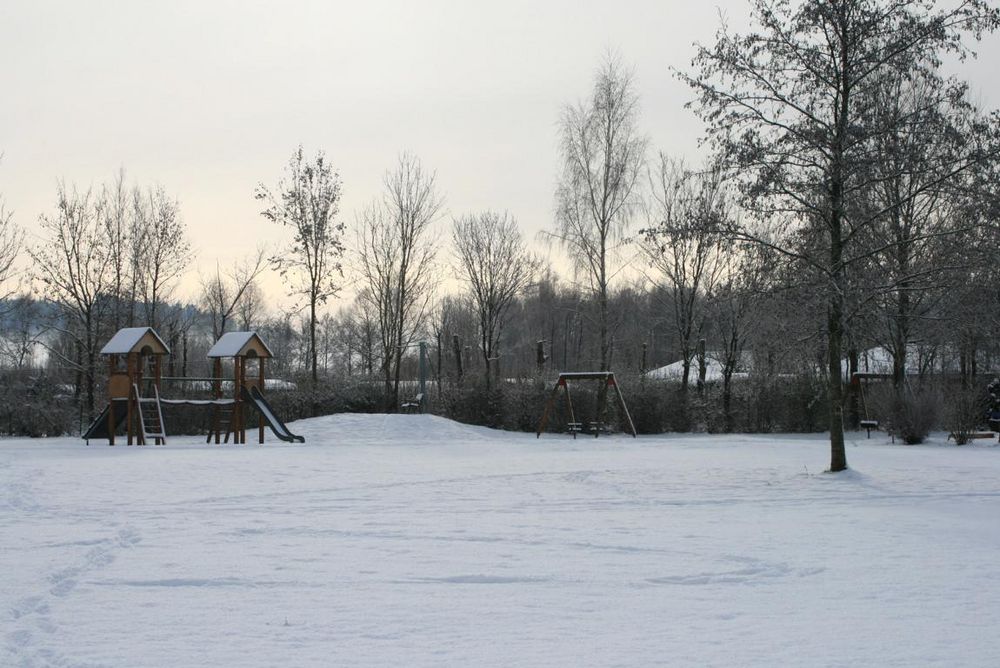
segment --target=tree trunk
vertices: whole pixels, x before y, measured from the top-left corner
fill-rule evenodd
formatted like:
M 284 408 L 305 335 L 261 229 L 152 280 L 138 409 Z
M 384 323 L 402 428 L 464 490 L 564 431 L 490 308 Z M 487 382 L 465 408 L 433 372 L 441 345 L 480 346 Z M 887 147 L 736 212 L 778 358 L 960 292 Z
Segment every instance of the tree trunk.
M 842 357 L 844 284 L 844 271 L 842 263 L 843 248 L 841 211 L 842 195 L 842 182 L 834 180 L 831 199 L 833 204 L 830 221 L 831 249 L 830 261 L 831 275 L 828 320 L 828 382 L 829 422 L 831 453 L 830 472 L 838 472 L 847 469 L 846 453 L 844 439 L 843 408 L 843 391 L 841 361 Z
M 436 370 L 435 377 L 437 385 L 438 396 L 439 400 L 442 396 L 442 373 L 443 357 L 442 334 L 439 330 L 436 335 Z
M 318 358 L 316 342 L 316 302 L 317 300 L 315 292 L 310 297 L 310 350 L 311 376 L 314 386 L 318 381 L 318 374 L 317 370 L 318 364 Z
M 846 39 L 842 39 L 840 46 L 840 69 L 838 73 L 838 91 L 840 96 L 834 117 L 835 131 L 830 167 L 830 216 L 829 220 L 830 248 L 830 288 L 828 322 L 829 425 L 831 450 L 831 472 L 839 472 L 847 469 L 843 419 L 843 392 L 841 362 L 844 325 L 845 271 L 843 264 L 843 224 L 845 176 L 844 153 L 849 131 L 851 90 L 849 47 Z M 842 6 L 838 11 L 846 11 Z
M 704 338 L 698 340 L 697 351 L 698 369 L 697 390 L 699 394 L 703 394 L 707 373 L 706 346 L 706 342 Z
M 452 341 L 456 367 L 456 378 L 458 383 L 461 384 L 463 377 L 463 365 L 461 343 L 459 336 L 455 334 Z
M 682 371 L 680 391 L 682 395 L 686 395 L 689 388 L 689 382 L 691 367 L 691 351 L 686 347 L 682 349 Z
M 860 417 L 859 392 L 860 384 L 854 382 L 854 374 L 858 373 L 859 361 L 859 354 L 854 345 L 850 345 L 848 352 L 849 378 L 850 379 L 848 400 L 849 412 L 848 418 L 851 429 L 858 429 L 860 425 Z
M 733 432 L 732 397 L 731 385 L 732 373 L 732 366 L 727 362 L 726 367 L 723 372 L 723 397 L 724 426 L 726 434 Z

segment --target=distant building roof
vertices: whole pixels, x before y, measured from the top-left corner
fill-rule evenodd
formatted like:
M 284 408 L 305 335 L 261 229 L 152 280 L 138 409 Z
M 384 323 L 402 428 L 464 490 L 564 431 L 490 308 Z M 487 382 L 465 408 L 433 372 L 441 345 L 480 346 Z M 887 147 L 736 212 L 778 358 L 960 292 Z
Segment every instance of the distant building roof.
M 100 352 L 105 355 L 126 354 L 133 352 L 141 352 L 145 347 L 149 346 L 151 354 L 170 354 L 170 349 L 166 344 L 151 327 L 134 327 L 120 329 L 105 345 Z
M 680 380 L 683 375 L 683 359 L 664 366 L 647 371 L 645 375 L 649 378 L 665 380 Z M 706 381 L 716 381 L 723 378 L 723 364 L 719 361 L 723 356 L 721 352 L 706 352 Z M 737 365 L 739 375 L 752 365 L 752 357 L 748 351 L 744 351 Z M 689 369 L 689 378 L 692 382 L 698 378 L 698 358 L 692 358 Z
M 256 332 L 251 331 L 243 332 L 230 332 L 223 335 L 210 349 L 207 356 L 211 358 L 233 357 L 242 356 L 273 357 L 273 353 Z

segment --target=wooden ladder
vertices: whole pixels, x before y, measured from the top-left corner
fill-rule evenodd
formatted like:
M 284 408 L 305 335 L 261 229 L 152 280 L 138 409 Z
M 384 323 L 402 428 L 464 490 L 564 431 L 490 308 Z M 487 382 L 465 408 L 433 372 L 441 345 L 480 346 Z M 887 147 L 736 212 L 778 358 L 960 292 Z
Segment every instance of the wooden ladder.
M 133 385 L 137 403 L 142 440 L 141 444 L 145 445 L 152 439 L 155 445 L 166 445 L 166 438 L 158 388 L 153 387 L 154 396 L 146 398 L 141 396 L 138 385 Z

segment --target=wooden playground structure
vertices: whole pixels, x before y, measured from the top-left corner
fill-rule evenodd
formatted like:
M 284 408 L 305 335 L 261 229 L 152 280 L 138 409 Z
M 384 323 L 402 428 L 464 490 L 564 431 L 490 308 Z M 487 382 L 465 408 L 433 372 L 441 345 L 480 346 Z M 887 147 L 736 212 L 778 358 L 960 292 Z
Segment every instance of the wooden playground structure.
M 258 442 L 264 444 L 265 426 L 269 426 L 276 437 L 287 442 L 305 442 L 303 437 L 293 434 L 275 414 L 263 393 L 265 382 L 265 361 L 273 356 L 266 344 L 256 332 L 231 332 L 223 335 L 209 350 L 208 357 L 214 361 L 211 378 L 175 377 L 162 377 L 162 357 L 170 353 L 169 348 L 151 327 L 138 327 L 119 330 L 100 352 L 109 358 L 108 405 L 82 436 L 88 442 L 92 439 L 108 438 L 109 445 L 115 445 L 116 433 L 123 424 L 128 445 L 166 445 L 166 433 L 162 409 L 164 405 L 204 406 L 212 409 L 211 427 L 205 442 L 229 442 L 230 436 L 235 444 L 245 444 L 248 420 L 247 409 L 252 407 L 257 413 Z M 212 399 L 165 398 L 160 395 L 163 381 L 182 383 L 209 383 Z M 232 358 L 233 380 L 222 379 L 223 361 Z M 248 360 L 253 360 L 257 367 L 255 376 L 247 376 Z M 231 395 L 226 397 L 224 390 L 232 388 Z
M 540 437 L 547 424 L 550 413 L 554 406 L 560 390 L 564 393 L 569 420 L 566 430 L 574 435 L 574 440 L 588 425 L 596 438 L 605 427 L 604 421 L 607 410 L 607 390 L 613 388 L 622 421 L 628 432 L 636 437 L 637 433 L 623 396 L 612 371 L 603 371 L 599 372 L 561 372 L 547 401 L 537 428 L 536 438 Z M 573 407 L 569 385 L 571 381 L 595 381 L 603 383 L 605 392 L 598 392 L 599 399 L 595 419 L 587 424 L 577 421 Z

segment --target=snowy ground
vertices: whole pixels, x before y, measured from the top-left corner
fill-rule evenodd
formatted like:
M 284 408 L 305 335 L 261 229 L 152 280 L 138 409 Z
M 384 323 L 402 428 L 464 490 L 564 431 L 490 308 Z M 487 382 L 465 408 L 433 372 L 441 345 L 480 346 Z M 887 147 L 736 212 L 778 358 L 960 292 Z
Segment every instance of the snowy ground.
M 334 665 L 453 666 L 998 666 L 1000 658 L 1000 448 L 981 441 L 974 446 L 890 446 L 874 436 L 849 446 L 850 474 L 827 475 L 828 447 L 821 437 L 678 436 L 592 439 L 498 433 L 425 416 L 341 416 L 298 422 L 290 428 L 307 436 L 306 445 L 216 446 L 175 439 L 166 448 L 87 446 L 74 439 L 0 441 L 0 666 L 330 666 Z

